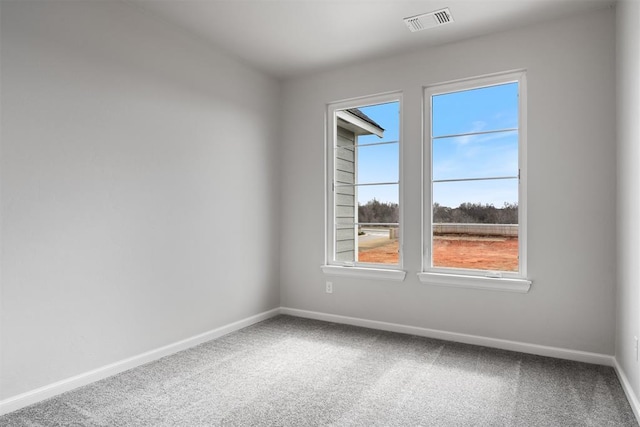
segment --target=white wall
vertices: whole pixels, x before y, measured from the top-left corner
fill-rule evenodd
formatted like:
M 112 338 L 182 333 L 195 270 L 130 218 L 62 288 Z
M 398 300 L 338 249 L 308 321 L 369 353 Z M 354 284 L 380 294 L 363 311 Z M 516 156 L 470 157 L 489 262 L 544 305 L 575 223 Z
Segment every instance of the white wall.
M 124 2 L 2 2 L 1 248 L 2 274 L 0 400 L 148 351 L 279 306 L 279 182 L 277 153 L 280 113 L 279 83 L 208 47 L 162 21 Z
M 281 273 L 283 306 L 287 307 L 590 352 L 613 354 L 615 337 L 616 229 L 615 225 L 616 161 L 615 138 L 615 12 L 611 8 L 552 22 L 326 72 L 286 82 L 283 89 L 285 125 L 283 143 Z M 528 260 L 532 289 L 526 294 L 437 287 L 420 284 L 415 274 L 420 271 L 421 237 L 421 86 L 450 80 L 521 68 L 527 68 L 528 90 L 528 215 L 529 223 Z M 324 258 L 324 104 L 342 99 L 398 90 L 404 93 L 404 240 L 406 279 L 403 283 L 331 277 L 335 293 L 326 295 L 320 266 Z M 428 37 L 427 31 L 413 36 Z
M 640 3 L 636 1 L 623 1 L 617 4 L 617 119 L 618 141 L 618 185 L 617 189 L 618 209 L 618 240 L 617 245 L 618 263 L 617 310 L 617 333 L 616 358 L 634 390 L 636 396 L 640 396 L 640 368 L 637 360 L 634 337 L 640 337 L 640 228 L 638 222 L 640 215 L 640 35 Z

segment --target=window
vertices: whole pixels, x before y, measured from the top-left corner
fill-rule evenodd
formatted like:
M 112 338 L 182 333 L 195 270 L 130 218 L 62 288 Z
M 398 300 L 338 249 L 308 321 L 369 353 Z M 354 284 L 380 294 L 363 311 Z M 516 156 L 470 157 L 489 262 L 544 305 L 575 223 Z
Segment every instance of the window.
M 526 291 L 531 283 L 526 278 L 525 240 L 526 236 L 525 210 L 525 183 L 526 179 L 525 144 L 526 129 L 524 105 L 525 86 L 524 73 L 506 74 L 434 86 L 425 89 L 425 129 L 424 238 L 423 273 L 419 275 L 422 281 L 461 286 L 474 286 L 480 283 L 482 287 Z
M 400 152 L 400 94 L 393 94 L 366 98 L 357 101 L 332 104 L 328 109 L 329 124 L 327 162 L 327 264 L 331 266 L 400 270 L 402 263 L 401 253 Z

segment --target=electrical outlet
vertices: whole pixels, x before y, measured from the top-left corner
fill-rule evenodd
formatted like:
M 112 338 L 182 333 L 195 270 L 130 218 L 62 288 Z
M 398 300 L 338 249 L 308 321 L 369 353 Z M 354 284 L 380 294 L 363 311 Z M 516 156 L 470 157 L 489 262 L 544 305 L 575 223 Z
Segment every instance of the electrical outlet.
M 333 283 L 331 282 L 326 282 L 326 293 L 333 293 Z

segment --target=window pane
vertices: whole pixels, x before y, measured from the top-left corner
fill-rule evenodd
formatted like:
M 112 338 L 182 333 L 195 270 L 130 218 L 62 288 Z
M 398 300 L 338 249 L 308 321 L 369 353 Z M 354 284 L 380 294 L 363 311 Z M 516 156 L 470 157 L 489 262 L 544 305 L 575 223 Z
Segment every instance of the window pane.
M 358 261 L 364 263 L 399 264 L 399 251 L 398 226 L 379 227 L 362 225 L 359 229 L 358 242 Z
M 382 185 L 360 186 L 356 189 L 358 196 L 358 219 L 359 223 L 358 250 L 358 261 L 365 263 L 399 264 L 399 244 L 398 239 L 399 221 L 398 184 L 392 185 Z M 374 225 L 380 223 L 387 223 L 392 225 Z
M 358 144 L 366 144 L 389 141 L 399 141 L 399 131 L 400 105 L 398 101 L 389 103 L 360 107 L 359 110 L 381 126 L 384 130 L 382 137 L 375 135 L 362 135 L 358 137 Z
M 518 127 L 518 82 L 506 84 L 432 96 L 432 137 L 440 136 L 485 131 Z
M 374 185 L 360 186 L 356 188 L 358 204 L 358 223 L 397 223 L 399 219 L 398 184 L 390 185 Z
M 433 183 L 434 198 L 432 236 L 432 266 L 442 268 L 457 268 L 496 271 L 519 271 L 518 254 L 518 224 L 517 191 L 518 181 L 514 180 Z
M 399 264 L 399 228 L 397 225 L 393 226 L 387 226 L 363 225 L 357 226 L 346 224 L 336 224 L 335 234 L 336 238 L 335 246 L 336 250 L 335 257 L 336 261 L 347 262 L 354 262 L 392 264 Z M 357 260 L 356 257 L 356 246 L 357 248 Z
M 357 229 L 355 225 L 343 224 L 337 223 L 335 231 L 335 260 L 343 262 L 356 262 L 356 249 Z
M 433 180 L 514 176 L 518 176 L 518 131 L 496 133 L 445 138 L 433 140 L 432 156 L 433 172 Z
M 358 146 L 357 151 L 357 163 L 358 183 L 399 182 L 399 146 L 396 142 L 392 144 L 364 146 Z
M 440 268 L 470 269 L 477 270 L 509 272 L 517 272 L 519 268 L 518 251 L 518 236 L 489 236 L 458 234 L 435 233 L 433 237 L 433 267 Z
M 400 103 L 396 101 L 388 103 L 336 110 L 336 141 L 333 149 L 334 161 L 334 175 L 333 179 L 334 191 L 334 260 L 341 262 L 354 262 L 399 265 L 398 243 L 399 201 L 399 121 Z
M 463 181 L 449 182 L 439 182 L 433 183 L 433 203 L 439 206 L 452 209 L 460 207 L 460 205 L 491 205 L 497 208 L 502 208 L 506 205 L 517 205 L 518 201 L 518 178 L 513 179 L 495 180 Z M 452 222 L 466 222 L 462 220 L 453 220 Z M 484 222 L 482 221 L 470 221 L 473 222 Z
M 336 184 L 349 184 L 353 185 L 355 182 L 355 150 L 342 148 L 336 148 L 335 169 L 335 178 Z

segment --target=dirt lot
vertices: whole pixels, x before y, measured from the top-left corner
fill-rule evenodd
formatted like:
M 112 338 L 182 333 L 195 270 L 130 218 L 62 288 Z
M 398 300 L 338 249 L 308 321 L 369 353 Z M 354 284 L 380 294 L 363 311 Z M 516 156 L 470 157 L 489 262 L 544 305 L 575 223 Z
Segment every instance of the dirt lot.
M 471 236 L 437 236 L 434 242 L 434 266 L 439 267 L 466 268 L 505 271 L 518 271 L 518 238 L 487 238 Z M 384 242 L 378 246 L 372 245 L 368 248 L 361 248 L 359 255 L 359 262 L 394 263 L 398 262 L 398 240 L 390 242 Z

